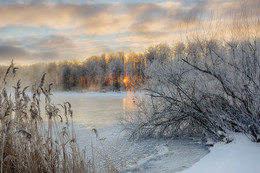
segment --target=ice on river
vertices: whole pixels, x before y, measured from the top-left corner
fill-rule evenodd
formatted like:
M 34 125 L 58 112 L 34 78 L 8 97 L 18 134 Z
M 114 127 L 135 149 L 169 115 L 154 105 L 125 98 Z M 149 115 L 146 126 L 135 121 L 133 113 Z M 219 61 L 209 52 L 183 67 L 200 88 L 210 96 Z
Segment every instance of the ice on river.
M 91 146 L 91 140 L 96 151 L 103 154 L 96 156 L 104 159 L 104 153 L 107 155 L 111 162 L 119 167 L 126 172 L 130 173 L 132 172 L 157 173 L 161 173 L 172 172 L 172 173 L 186 169 L 191 166 L 198 161 L 208 153 L 208 150 L 197 143 L 191 140 L 185 139 L 180 140 L 166 139 L 149 139 L 137 141 L 133 142 L 121 131 L 119 126 L 115 126 L 107 128 L 98 129 L 98 139 L 92 131 L 88 129 L 84 129 L 83 127 L 77 129 L 78 141 L 81 146 Z
M 100 160 L 104 161 L 104 158 L 108 158 L 107 161 L 111 161 L 115 165 L 126 172 L 144 172 L 155 173 L 174 172 L 184 170 L 192 165 L 208 153 L 208 150 L 200 145 L 191 140 L 153 139 L 143 140 L 136 142 L 131 141 L 126 134 L 122 131 L 117 119 L 120 114 L 122 114 L 127 106 L 126 104 L 130 104 L 131 100 L 129 100 L 127 93 L 80 93 L 71 92 L 67 93 L 55 93 L 52 100 L 55 104 L 69 101 L 72 105 L 74 114 L 75 126 L 78 142 L 82 148 L 86 147 L 88 156 L 92 156 L 92 148 L 94 148 L 96 162 Z M 92 128 L 96 128 L 98 132 L 98 138 L 96 138 L 96 134 L 92 132 Z M 98 162 L 96 167 L 98 168 Z

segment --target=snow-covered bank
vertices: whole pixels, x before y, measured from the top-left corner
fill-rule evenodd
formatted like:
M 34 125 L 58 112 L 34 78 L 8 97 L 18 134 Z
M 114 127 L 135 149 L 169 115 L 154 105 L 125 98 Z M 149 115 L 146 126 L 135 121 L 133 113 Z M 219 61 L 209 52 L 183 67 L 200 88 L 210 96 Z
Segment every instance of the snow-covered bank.
M 251 142 L 245 135 L 241 134 L 234 134 L 234 141 L 228 144 L 218 143 L 212 148 L 210 149 L 210 153 L 203 158 L 198 162 L 196 163 L 190 168 L 181 172 L 182 173 L 255 173 L 260 172 L 260 144 Z

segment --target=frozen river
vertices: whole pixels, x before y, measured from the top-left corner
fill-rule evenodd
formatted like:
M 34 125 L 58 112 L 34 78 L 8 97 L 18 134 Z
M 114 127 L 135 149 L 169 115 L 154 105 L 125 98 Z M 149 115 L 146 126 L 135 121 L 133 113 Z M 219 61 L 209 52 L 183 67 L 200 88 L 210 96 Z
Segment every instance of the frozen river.
M 118 123 L 118 117 L 123 114 L 125 110 L 133 107 L 129 93 L 81 93 L 70 92 L 66 93 L 55 93 L 51 100 L 56 104 L 69 101 L 72 105 L 73 112 L 74 116 L 75 128 L 78 140 L 81 147 L 91 148 L 91 146 L 95 146 L 96 160 L 106 157 L 115 165 L 126 172 L 146 172 L 153 173 L 175 172 L 183 170 L 189 167 L 207 154 L 208 150 L 192 140 L 155 139 L 143 140 L 136 142 L 131 141 Z M 93 128 L 96 128 L 98 132 L 98 139 L 92 131 Z

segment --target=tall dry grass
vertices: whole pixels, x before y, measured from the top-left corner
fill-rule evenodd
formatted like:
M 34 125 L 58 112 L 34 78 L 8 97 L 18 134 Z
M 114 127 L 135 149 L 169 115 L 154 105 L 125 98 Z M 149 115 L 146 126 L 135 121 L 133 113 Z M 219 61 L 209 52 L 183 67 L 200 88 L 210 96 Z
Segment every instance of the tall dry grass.
M 65 172 L 73 172 L 77 173 L 84 172 L 97 172 L 95 168 L 95 161 L 94 156 L 87 157 L 85 150 L 80 149 L 75 134 L 73 124 L 73 112 L 71 108 L 71 104 L 67 102 L 63 104 L 54 105 L 51 101 L 51 90 L 52 84 L 48 85 L 45 82 L 45 73 L 42 77 L 40 81 L 31 87 L 31 95 L 27 91 L 29 87 L 22 88 L 20 79 L 11 89 L 8 86 L 9 77 L 14 81 L 14 77 L 17 69 L 12 62 L 4 75 L 1 79 L 0 94 L 0 119 L 1 123 L 0 130 L 0 172 L 29 172 L 33 173 L 44 172 Z M 107 169 L 107 172 L 118 172 L 114 167 Z

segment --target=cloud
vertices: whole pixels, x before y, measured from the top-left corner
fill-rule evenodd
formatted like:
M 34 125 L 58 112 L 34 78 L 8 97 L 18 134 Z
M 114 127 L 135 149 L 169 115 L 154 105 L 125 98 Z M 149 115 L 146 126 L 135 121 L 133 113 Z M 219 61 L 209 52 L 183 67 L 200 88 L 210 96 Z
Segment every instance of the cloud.
M 146 44 L 157 44 L 161 42 L 173 42 L 175 40 L 180 40 L 180 38 L 179 34 L 169 33 L 163 33 L 157 32 L 159 33 L 154 33 L 138 35 L 135 35 L 123 37 L 116 39 L 115 38 L 115 42 L 121 43 L 128 42 L 131 44 L 134 43 L 142 43 L 143 45 Z
M 55 35 L 52 35 L 45 37 L 40 40 L 39 41 L 38 45 L 37 46 L 43 49 L 55 49 L 70 48 L 74 48 L 74 44 L 73 44 L 71 39 L 67 37 L 63 36 Z
M 183 16 L 185 12 L 182 8 L 182 4 L 179 2 L 168 2 L 164 3 L 156 3 L 158 4 L 146 3 L 131 4 L 129 5 L 120 3 L 102 4 L 89 3 L 81 4 L 65 4 L 43 3 L 25 3 L 1 5 L 0 8 L 1 13 L 0 20 L 0 27 L 11 26 L 47 27 L 59 30 L 70 29 L 78 29 L 80 33 L 89 35 L 134 32 L 142 32 L 147 28 L 147 32 L 162 29 L 163 25 L 173 21 L 179 16 Z
M 0 27 L 9 26 L 20 26 L 41 27 L 43 26 L 59 30 L 70 29 L 77 29 L 85 31 L 86 34 L 105 34 L 117 31 L 121 31 L 117 29 L 127 28 L 127 21 L 131 21 L 131 14 L 125 14 L 121 12 L 117 9 L 120 9 L 121 4 L 95 4 L 91 3 L 79 4 L 65 4 L 43 3 L 22 3 L 18 4 L 14 4 L 2 5 L 0 7 L 1 14 L 0 19 Z
M 20 47 L 11 46 L 5 45 L 0 45 L 0 59 L 3 60 L 11 60 L 9 59 L 16 57 L 14 58 L 19 58 L 28 56 L 29 54 L 29 52 L 28 52 L 22 48 Z
M 97 40 L 92 40 L 87 38 L 83 38 L 73 39 L 72 38 L 59 35 L 50 35 L 43 37 L 39 37 L 31 36 L 20 38 L 14 38 L 0 39 L 0 55 L 1 65 L 8 65 L 13 58 L 15 63 L 22 64 L 30 64 L 40 62 L 48 62 L 68 60 L 76 58 L 80 60 L 83 60 L 89 56 L 102 53 L 100 52 L 110 52 L 113 50 L 107 45 L 103 44 Z
M 124 3 L 120 2 L 108 3 L 72 3 L 56 3 L 48 2 L 48 3 L 32 1 L 28 3 L 25 2 L 15 3 L 17 1 L 0 5 L 0 60 L 6 60 L 13 57 L 19 59 L 32 59 L 31 62 L 42 61 L 47 61 L 77 58 L 83 59 L 90 55 L 98 54 L 103 52 L 118 51 L 129 48 L 137 50 L 148 45 L 163 42 L 169 42 L 182 39 L 182 34 L 186 33 L 190 36 L 200 30 L 211 30 L 212 26 L 219 27 L 229 33 L 234 23 L 234 18 L 240 19 L 257 17 L 260 11 L 259 0 L 250 0 L 239 2 L 235 0 L 177 0 L 175 1 L 169 1 L 153 3 Z M 18 27 L 47 28 L 51 28 L 46 35 L 42 34 L 30 35 L 20 38 L 16 38 L 7 35 L 3 37 L 4 33 L 8 34 L 8 27 L 12 27 L 20 29 Z M 222 35 L 219 31 L 217 34 Z
M 1 5 L 0 8 L 1 14 L 0 26 L 11 26 L 9 25 L 18 26 L 28 26 L 39 27 L 44 26 L 57 29 L 72 28 L 74 27 L 72 18 L 76 16 L 73 15 L 73 7 L 69 6 L 63 5 L 62 6 L 49 3 L 43 4 L 28 3 L 24 3 L 22 4 L 17 4 Z
M 59 30 L 70 29 L 76 29 L 78 34 L 97 35 L 128 33 L 160 32 L 168 29 L 176 23 L 185 23 L 199 20 L 203 20 L 204 16 L 214 12 L 221 16 L 229 14 L 230 15 L 241 11 L 241 6 L 247 6 L 243 9 L 250 12 L 252 8 L 256 11 L 257 0 L 250 0 L 240 3 L 235 0 L 231 0 L 227 1 L 223 0 L 213 0 L 209 1 L 203 0 L 193 1 L 192 5 L 187 5 L 189 1 L 150 3 L 136 3 L 132 4 L 116 3 L 105 4 L 95 3 L 87 3 L 81 4 L 65 3 L 21 3 L 0 5 L 1 16 L 0 17 L 0 27 L 9 26 L 22 26 L 41 27 L 43 26 Z

